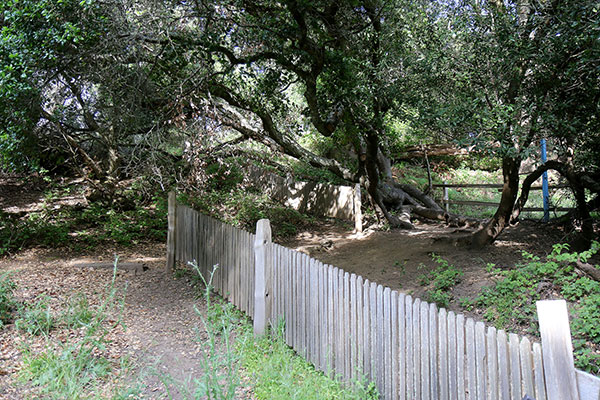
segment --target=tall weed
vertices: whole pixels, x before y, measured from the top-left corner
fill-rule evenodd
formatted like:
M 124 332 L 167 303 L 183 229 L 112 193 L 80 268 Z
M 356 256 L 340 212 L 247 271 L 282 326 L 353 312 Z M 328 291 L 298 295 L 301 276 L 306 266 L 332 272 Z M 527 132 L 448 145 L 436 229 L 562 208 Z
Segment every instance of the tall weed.
M 11 321 L 13 312 L 16 307 L 16 303 L 13 297 L 13 293 L 17 285 L 10 279 L 9 273 L 3 273 L 0 277 L 0 329 L 6 324 Z

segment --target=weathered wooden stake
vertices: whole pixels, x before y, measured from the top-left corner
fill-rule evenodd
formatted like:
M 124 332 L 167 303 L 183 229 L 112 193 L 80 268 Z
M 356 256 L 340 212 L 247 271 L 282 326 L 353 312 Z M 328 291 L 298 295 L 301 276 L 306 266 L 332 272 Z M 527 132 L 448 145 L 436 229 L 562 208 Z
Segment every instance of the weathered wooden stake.
M 255 263 L 255 289 L 254 298 L 255 298 L 253 327 L 255 336 L 263 335 L 266 331 L 271 313 L 272 297 L 271 299 L 272 271 L 273 262 L 272 257 L 271 228 L 270 223 L 268 219 L 262 219 L 257 222 L 255 242 L 254 241 Z
M 177 210 L 176 197 L 175 192 L 170 191 L 168 195 L 168 226 L 167 249 L 166 274 L 172 273 L 175 265 L 176 245 L 176 208 Z
M 546 300 L 536 302 L 541 336 L 545 380 L 548 400 L 579 400 L 578 390 L 573 355 L 573 351 L 566 302 L 562 300 Z
M 355 232 L 362 232 L 363 230 L 362 222 L 361 199 L 361 189 L 360 184 L 356 184 L 353 191 L 354 193 L 353 202 L 355 225 Z
M 449 197 L 448 188 L 449 187 L 445 186 L 443 188 L 444 191 L 443 196 L 443 201 L 445 205 L 445 210 L 447 214 L 449 211 Z M 445 185 L 448 183 L 444 182 L 444 186 Z

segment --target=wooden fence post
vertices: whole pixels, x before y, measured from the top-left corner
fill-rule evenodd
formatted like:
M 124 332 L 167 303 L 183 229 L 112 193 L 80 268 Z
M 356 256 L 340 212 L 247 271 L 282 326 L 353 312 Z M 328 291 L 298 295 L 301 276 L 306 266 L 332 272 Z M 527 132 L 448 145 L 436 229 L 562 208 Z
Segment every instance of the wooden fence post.
M 362 232 L 363 230 L 362 222 L 361 199 L 361 189 L 360 184 L 356 184 L 353 191 L 353 206 L 354 210 L 355 228 L 355 232 Z
M 579 400 L 579 396 L 575 371 L 571 338 L 566 302 L 562 300 L 547 300 L 536 302 L 541 336 L 545 382 L 549 400 Z
M 166 274 L 171 274 L 175 266 L 176 244 L 176 208 L 177 210 L 176 197 L 175 192 L 170 191 L 168 195 L 168 224 L 167 247 Z
M 271 226 L 268 219 L 262 219 L 257 222 L 255 241 L 254 243 L 255 261 L 255 289 L 254 298 L 255 300 L 253 321 L 254 335 L 257 336 L 263 335 L 266 331 L 271 313 L 272 298 L 271 293 L 273 260 L 272 259 Z
M 445 205 L 445 209 L 446 213 L 449 213 L 449 197 L 448 188 L 449 187 L 445 186 L 443 188 L 443 201 Z M 444 185 L 448 184 L 445 181 L 444 180 Z

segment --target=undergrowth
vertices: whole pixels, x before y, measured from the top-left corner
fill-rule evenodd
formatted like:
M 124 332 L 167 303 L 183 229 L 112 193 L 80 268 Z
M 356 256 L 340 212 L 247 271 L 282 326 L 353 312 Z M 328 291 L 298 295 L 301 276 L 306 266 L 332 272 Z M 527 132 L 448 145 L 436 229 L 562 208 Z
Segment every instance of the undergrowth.
M 513 269 L 505 270 L 489 264 L 488 269 L 496 275 L 496 284 L 484 289 L 480 295 L 473 301 L 474 305 L 482 310 L 485 319 L 499 328 L 505 329 L 515 327 L 534 335 L 539 335 L 535 302 L 547 298 L 566 298 L 569 304 L 574 351 L 577 367 L 595 374 L 600 373 L 600 282 L 578 274 L 574 267 L 577 260 L 585 262 L 600 249 L 598 242 L 594 242 L 590 251 L 579 253 L 568 253 L 568 244 L 555 244 L 551 253 L 545 260 L 526 252 L 522 253 L 524 260 Z
M 135 394 L 135 388 L 119 386 L 107 390 L 106 383 L 110 375 L 115 373 L 126 374 L 130 368 L 129 360 L 125 357 L 114 359 L 105 354 L 110 342 L 107 337 L 108 333 L 121 323 L 119 318 L 115 321 L 110 318 L 115 312 L 119 313 L 123 306 L 122 299 L 117 298 L 117 291 L 115 287 L 116 263 L 113 277 L 99 306 L 92 309 L 83 295 L 76 295 L 69 301 L 64 312 L 59 317 L 51 313 L 46 299 L 42 299 L 36 304 L 31 305 L 22 315 L 15 325 L 22 321 L 21 326 L 28 334 L 33 335 L 42 333 L 46 335 L 46 345 L 44 351 L 34 350 L 29 344 L 25 344 L 23 350 L 23 366 L 19 374 L 20 381 L 34 388 L 38 394 L 50 399 L 82 399 L 125 398 L 125 394 Z M 83 327 L 83 337 L 75 338 L 70 337 L 57 342 L 48 336 L 49 331 L 60 327 L 70 328 Z
M 450 264 L 440 256 L 432 253 L 432 260 L 439 265 L 433 270 L 420 276 L 419 280 L 421 285 L 428 285 L 429 286 L 425 300 L 436 303 L 440 307 L 448 307 L 452 297 L 450 291 L 455 285 L 459 283 L 463 275 L 462 271 L 458 270 L 454 265 Z
M 85 208 L 66 206 L 56 209 L 52 202 L 64 195 L 72 192 L 52 187 L 46 193 L 40 210 L 31 212 L 24 216 L 0 212 L 0 256 L 16 252 L 24 248 L 35 246 L 46 247 L 68 247 L 77 250 L 94 247 L 103 243 L 126 245 L 132 245 L 144 240 L 166 240 L 166 226 L 167 204 L 165 196 L 156 196 L 148 201 L 129 191 L 127 201 L 133 205 L 131 209 L 123 210 L 108 206 L 103 202 L 98 201 L 89 203 Z
M 15 283 L 10 279 L 9 273 L 4 273 L 0 275 L 0 329 L 4 328 L 4 325 L 11 321 L 13 312 L 16 307 L 16 303 L 13 296 L 13 293 L 16 287 Z
M 211 216 L 224 222 L 253 232 L 257 221 L 265 218 L 270 220 L 274 237 L 287 237 L 295 235 L 299 229 L 313 223 L 316 218 L 284 206 L 270 199 L 268 195 L 240 187 L 231 189 L 231 191 L 212 191 L 199 196 L 183 195 L 177 200 L 190 205 L 203 214 Z

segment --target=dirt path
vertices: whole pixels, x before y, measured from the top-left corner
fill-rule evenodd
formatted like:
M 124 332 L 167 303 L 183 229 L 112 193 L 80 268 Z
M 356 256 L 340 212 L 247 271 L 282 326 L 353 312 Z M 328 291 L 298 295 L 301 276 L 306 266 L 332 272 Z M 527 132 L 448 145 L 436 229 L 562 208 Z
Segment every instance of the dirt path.
M 28 250 L 13 257 L 0 260 L 0 273 L 9 271 L 17 286 L 16 297 L 22 301 L 31 301 L 43 295 L 50 295 L 52 308 L 60 308 L 75 291 L 85 293 L 92 305 L 100 303 L 107 284 L 111 282 L 114 254 L 118 254 L 120 259 L 116 277 L 116 285 L 125 296 L 122 318 L 125 327 L 118 327 L 109 335 L 112 342 L 109 350 L 112 356 L 130 356 L 136 366 L 135 372 L 142 388 L 142 399 L 182 398 L 177 385 L 171 385 L 167 391 L 160 378 L 183 382 L 201 374 L 202 344 L 205 335 L 199 315 L 205 312 L 205 304 L 199 295 L 200 290 L 191 286 L 189 279 L 166 277 L 163 270 L 165 249 L 164 244 L 146 244 L 135 248 L 107 249 L 88 256 L 69 256 L 56 251 L 38 250 Z M 0 331 L 0 398 L 20 400 L 28 394 L 27 388 L 15 384 L 15 378 L 22 364 L 22 355 L 19 349 L 25 339 L 12 325 Z M 43 338 L 36 338 L 31 345 L 35 349 L 43 350 Z M 50 335 L 66 334 L 60 330 Z
M 547 255 L 552 249 L 552 245 L 561 241 L 563 235 L 559 230 L 544 224 L 532 222 L 523 222 L 517 226 L 506 229 L 496 243 L 481 250 L 473 250 L 467 247 L 455 246 L 451 240 L 441 240 L 469 234 L 440 224 L 416 222 L 415 230 L 373 231 L 357 234 L 338 224 L 323 224 L 320 229 L 302 232 L 292 239 L 284 240 L 281 244 L 300 250 L 323 262 L 337 266 L 375 282 L 417 297 L 424 298 L 428 289 L 427 285 L 421 284 L 424 274 L 438 266 L 432 259 L 432 254 L 437 254 L 464 273 L 461 282 L 452 289 L 453 300 L 450 307 L 456 311 L 460 309 L 459 299 L 477 295 L 482 287 L 491 284 L 491 277 L 485 268 L 488 263 L 493 263 L 500 267 L 511 267 L 522 260 L 522 250 L 538 255 Z

